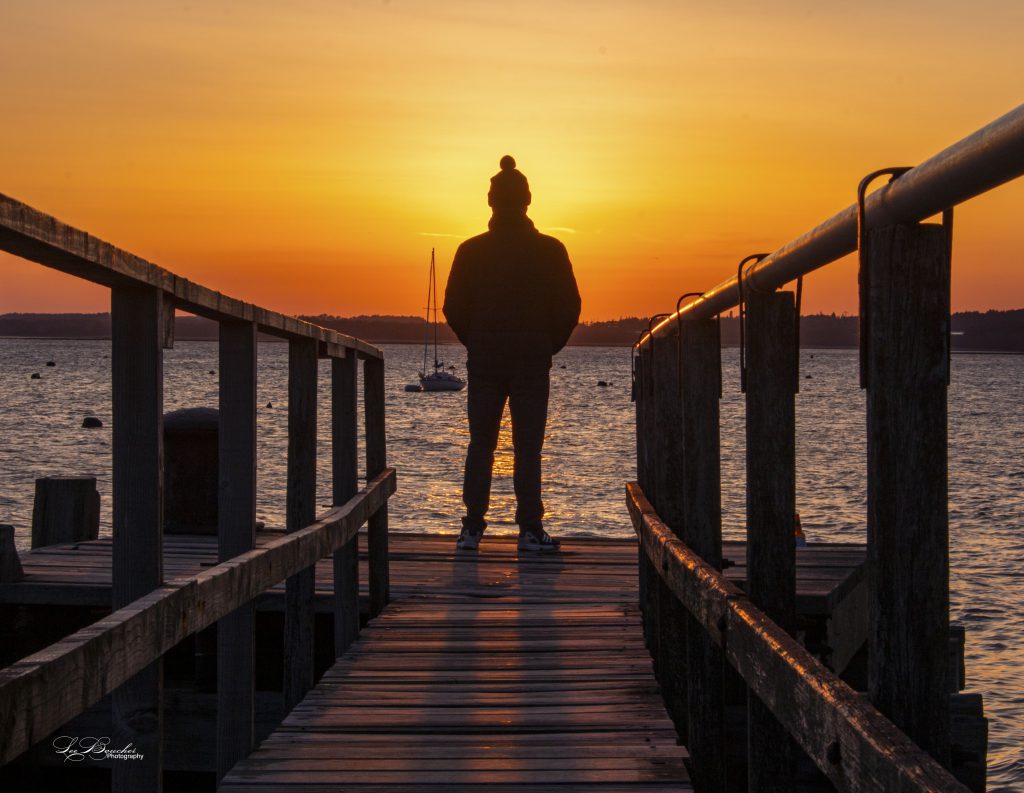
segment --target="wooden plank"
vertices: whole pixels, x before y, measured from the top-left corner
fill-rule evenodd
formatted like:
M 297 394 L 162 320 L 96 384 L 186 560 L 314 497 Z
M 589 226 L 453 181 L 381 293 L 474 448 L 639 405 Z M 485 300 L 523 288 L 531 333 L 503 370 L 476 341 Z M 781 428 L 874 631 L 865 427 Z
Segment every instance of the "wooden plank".
M 537 578 L 535 571 L 555 570 L 569 562 L 580 582 L 593 582 L 577 590 L 579 602 L 589 600 L 595 609 L 603 608 L 600 581 L 613 581 L 637 591 L 635 541 L 569 536 L 561 561 L 541 556 L 509 566 L 509 553 L 514 550 L 514 537 L 491 537 L 471 564 L 450 554 L 452 536 L 393 533 L 389 545 L 395 598 L 427 595 L 444 602 L 449 618 L 455 620 L 462 595 L 492 595 L 507 584 L 509 571 L 514 568 L 520 581 L 536 582 L 532 595 L 519 600 L 542 606 L 551 602 L 548 592 L 566 594 L 564 581 Z M 87 606 L 109 604 L 110 537 L 91 542 L 35 550 L 23 555 L 26 580 L 20 584 L 0 584 L 0 602 Z M 827 616 L 852 595 L 862 579 L 863 546 L 813 544 L 797 551 L 798 609 L 803 614 Z M 215 539 L 211 537 L 166 536 L 164 558 L 166 578 L 189 577 L 216 563 Z M 331 559 L 318 562 L 316 608 L 319 613 L 333 613 L 333 573 Z M 726 570 L 726 577 L 742 586 L 745 553 L 743 542 L 725 541 L 725 554 L 742 561 Z M 259 610 L 283 610 L 283 586 L 276 586 L 256 600 Z M 257 548 L 282 535 L 281 531 L 267 530 L 257 534 Z M 362 606 L 366 614 L 366 558 L 362 554 Z M 830 570 L 834 578 L 819 578 L 815 570 Z M 863 641 L 866 635 L 862 633 L 850 640 Z M 475 576 L 480 586 L 468 585 Z
M 867 365 L 868 549 L 871 603 L 869 686 L 872 701 L 913 739 L 944 763 L 949 763 L 950 717 L 947 694 L 950 689 L 949 642 L 947 413 L 950 277 L 949 241 L 943 225 L 911 225 L 870 230 L 867 269 L 869 278 L 867 335 L 869 340 Z
M 258 548 L 187 578 L 171 582 L 53 645 L 0 670 L 0 711 L 7 716 L 0 723 L 0 764 L 4 764 L 157 659 L 184 638 L 208 626 L 259 595 L 269 586 L 307 567 L 351 539 L 373 511 L 394 492 L 393 470 L 388 468 L 353 499 L 323 516 L 319 521 L 295 533 L 286 534 Z
M 323 346 L 331 356 L 344 356 L 347 348 L 364 357 L 380 358 L 382 354 L 379 349 L 361 340 L 233 298 L 193 282 L 62 222 L 10 197 L 0 194 L 0 249 L 21 257 L 93 282 L 113 287 L 143 288 L 154 287 L 173 300 L 177 308 L 216 320 L 236 320 L 256 323 L 261 331 L 286 338 L 311 339 Z
M 356 356 L 352 355 L 345 358 L 332 360 L 332 491 L 334 504 L 343 504 L 358 491 L 357 409 L 357 382 L 358 362 Z M 335 552 L 333 557 L 334 627 L 335 657 L 340 656 L 358 638 L 360 626 L 359 603 L 359 580 L 358 537 L 354 538 Z
M 123 609 L 160 586 L 163 580 L 162 551 L 163 517 L 163 350 L 162 346 L 163 292 L 148 286 L 113 287 L 111 295 L 112 435 L 112 608 Z M 119 792 L 160 790 L 162 770 L 162 663 L 158 656 L 150 657 L 151 663 L 113 692 L 112 740 L 116 746 L 133 745 L 143 759 L 119 764 L 112 770 L 112 790 Z M 96 673 L 97 666 L 84 672 Z
M 638 461 L 638 474 L 641 469 L 646 479 L 644 488 L 656 494 L 657 480 L 655 476 L 656 466 L 656 447 L 657 427 L 655 422 L 654 367 L 650 348 L 641 348 L 636 364 L 638 376 L 637 391 L 637 408 L 640 414 L 640 424 L 644 439 L 642 443 L 643 459 L 642 464 Z M 641 605 L 644 617 L 644 634 L 653 658 L 657 661 L 660 657 L 659 636 L 660 621 L 658 609 L 663 599 L 663 585 L 655 571 L 647 570 L 645 574 L 645 597 Z
M 288 391 L 289 395 L 288 413 L 287 506 L 286 511 L 287 531 L 292 532 L 300 530 L 314 521 L 316 506 L 317 395 L 318 355 L 316 343 L 309 339 L 291 339 L 289 343 Z M 287 579 L 284 627 L 284 679 L 283 686 L 286 714 L 314 684 L 314 613 L 315 565 L 311 565 Z
M 650 345 L 649 360 L 652 385 L 654 430 L 652 439 L 653 456 L 649 459 L 652 469 L 649 473 L 656 495 L 656 504 L 670 529 L 681 536 L 685 517 L 683 469 L 683 433 L 680 391 L 680 376 L 678 338 L 671 336 Z M 666 706 L 685 744 L 689 725 L 687 710 L 688 687 L 686 619 L 685 610 L 664 584 L 657 578 L 658 651 L 657 660 L 658 679 L 662 686 Z
M 559 573 L 563 585 L 546 589 L 538 599 L 523 596 L 537 581 L 523 571 L 548 567 L 549 559 L 518 559 L 513 540 L 501 540 L 489 546 L 493 571 L 483 572 L 475 565 L 437 559 L 433 552 L 422 565 L 396 566 L 393 575 L 439 569 L 451 591 L 427 595 L 410 581 L 406 599 L 394 598 L 257 751 L 228 774 L 221 789 L 338 787 L 389 790 L 517 789 L 626 790 L 690 789 L 684 762 L 686 754 L 665 711 L 642 637 L 634 576 L 607 573 L 621 569 L 564 562 Z M 625 543 L 587 543 L 586 557 L 609 552 L 625 572 L 636 564 Z M 462 583 L 483 575 L 506 579 L 507 585 L 483 599 Z M 600 593 L 600 602 L 576 602 L 580 586 Z M 408 546 L 428 550 L 437 539 L 413 537 Z
M 386 467 L 385 382 L 383 359 L 368 358 L 364 362 L 364 398 L 367 478 L 375 476 Z M 386 503 L 369 521 L 367 534 L 369 570 L 370 618 L 377 616 L 390 600 L 390 585 L 388 539 L 388 514 Z
M 96 477 L 45 477 L 36 479 L 34 503 L 32 517 L 32 549 L 63 543 L 93 540 L 97 538 L 99 525 L 100 498 L 96 488 Z
M 682 438 L 682 539 L 697 555 L 721 571 L 722 547 L 721 518 L 720 429 L 721 358 L 718 320 L 685 320 L 680 323 L 678 340 Z M 734 769 L 727 768 L 725 740 L 724 681 L 725 661 L 720 649 L 705 635 L 697 620 L 684 609 L 687 622 L 687 663 L 689 678 L 687 708 L 689 722 L 687 744 L 691 757 L 691 772 L 696 786 L 708 791 L 725 791 Z
M 795 300 L 792 292 L 763 293 L 754 291 L 748 296 L 746 316 L 746 454 L 747 592 L 753 602 L 783 630 L 793 631 L 796 614 L 795 526 L 795 366 L 797 354 Z M 797 751 L 783 728 L 755 692 L 748 693 L 748 788 L 755 791 L 788 790 L 792 788 Z
M 966 793 L 966 788 L 927 753 L 918 747 L 860 695 L 830 672 L 792 637 L 772 622 L 723 576 L 678 540 L 658 517 L 636 483 L 627 483 L 627 506 L 646 553 L 671 588 L 716 643 L 723 648 L 728 662 L 770 709 L 815 764 L 842 791 L 954 791 Z
M 7 583 L 18 583 L 24 579 L 24 572 L 15 543 L 15 526 L 7 524 L 0 524 L 0 582 Z
M 218 455 L 219 477 L 218 516 L 218 559 L 221 563 L 255 547 L 257 449 L 256 432 L 257 333 L 255 324 L 246 322 L 221 322 L 219 329 L 219 398 Z M 254 639 L 254 606 L 247 603 L 219 621 L 217 629 L 217 708 L 216 717 L 217 779 L 221 778 L 237 761 L 251 752 L 255 742 Z

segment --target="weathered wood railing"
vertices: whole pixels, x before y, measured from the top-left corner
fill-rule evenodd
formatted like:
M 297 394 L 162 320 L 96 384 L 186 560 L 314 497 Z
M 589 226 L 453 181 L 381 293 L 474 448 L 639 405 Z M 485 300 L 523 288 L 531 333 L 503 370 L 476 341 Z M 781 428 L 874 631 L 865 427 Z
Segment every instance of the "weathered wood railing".
M 0 766 L 107 695 L 112 693 L 113 741 L 118 748 L 131 743 L 143 759 L 113 764 L 113 789 L 120 791 L 159 790 L 162 771 L 162 656 L 178 642 L 217 622 L 218 628 L 217 778 L 254 749 L 254 598 L 286 580 L 283 691 L 287 712 L 314 683 L 314 566 L 319 559 L 334 554 L 334 653 L 341 654 L 359 633 L 358 529 L 368 521 L 370 615 L 376 615 L 388 602 L 387 500 L 395 489 L 395 472 L 386 465 L 383 355 L 377 348 L 357 339 L 234 299 L 182 278 L 0 194 L 0 249 L 111 288 L 113 452 L 113 506 L 112 615 L 0 671 Z M 219 564 L 191 579 L 163 581 L 163 349 L 172 345 L 175 309 L 219 320 Z M 259 331 L 288 339 L 288 436 L 286 534 L 257 549 L 255 545 L 256 507 L 256 362 Z M 332 359 L 331 416 L 334 508 L 316 518 L 317 378 L 319 357 Z M 363 359 L 367 487 L 359 489 L 357 474 L 357 360 Z
M 668 315 L 638 341 L 634 388 L 637 407 L 637 484 L 627 485 L 627 501 L 640 542 L 640 588 L 645 628 L 666 700 L 689 747 L 693 779 L 701 790 L 735 789 L 726 760 L 724 686 L 727 675 L 739 674 L 748 689 L 748 773 L 750 790 L 792 790 L 796 743 L 840 790 L 966 790 L 950 773 L 950 701 L 946 397 L 949 357 L 951 207 L 1024 174 L 1024 105 L 911 170 L 771 255 L 748 257 L 752 265 Z M 795 641 L 795 407 L 798 310 L 792 293 L 777 288 L 859 248 L 861 253 L 862 372 L 867 394 L 867 564 L 870 610 L 868 679 L 870 702 L 860 697 Z M 721 369 L 717 315 L 742 303 L 745 332 L 747 519 L 747 587 L 742 593 L 722 577 L 719 412 Z M 942 212 L 942 226 L 920 222 Z

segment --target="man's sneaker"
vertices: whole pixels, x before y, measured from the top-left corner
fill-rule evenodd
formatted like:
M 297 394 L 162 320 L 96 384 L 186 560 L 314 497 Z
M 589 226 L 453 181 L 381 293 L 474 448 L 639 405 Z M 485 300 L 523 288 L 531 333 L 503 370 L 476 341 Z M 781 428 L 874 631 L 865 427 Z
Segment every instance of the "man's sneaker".
M 560 549 L 560 541 L 549 536 L 542 528 L 539 532 L 535 531 L 529 531 L 521 532 L 518 541 L 518 550 L 523 551 L 549 553 L 558 552 Z
M 457 550 L 477 550 L 482 536 L 482 532 L 478 533 L 463 528 L 457 542 Z

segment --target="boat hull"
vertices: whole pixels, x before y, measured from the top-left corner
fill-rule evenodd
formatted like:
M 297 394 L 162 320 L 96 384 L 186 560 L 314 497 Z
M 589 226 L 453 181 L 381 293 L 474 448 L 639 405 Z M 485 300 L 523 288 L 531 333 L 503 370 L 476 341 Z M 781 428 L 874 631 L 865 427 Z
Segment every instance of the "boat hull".
M 420 378 L 420 383 L 423 391 L 459 391 L 465 388 L 465 382 L 459 378 L 451 375 L 444 374 L 442 375 L 431 375 Z

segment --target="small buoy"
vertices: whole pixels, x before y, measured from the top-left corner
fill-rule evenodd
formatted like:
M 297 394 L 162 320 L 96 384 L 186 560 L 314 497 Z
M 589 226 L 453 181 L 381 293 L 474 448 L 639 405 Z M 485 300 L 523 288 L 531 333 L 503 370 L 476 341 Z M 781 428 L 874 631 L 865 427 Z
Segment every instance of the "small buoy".
M 603 380 L 599 380 L 597 383 L 598 388 L 599 387 L 607 387 L 608 383 L 607 382 Z
M 266 408 L 271 409 L 273 408 L 273 403 L 269 401 L 268 402 L 266 405 Z
M 82 428 L 102 428 L 103 424 L 101 420 L 94 416 L 88 416 L 83 419 L 82 424 Z
M 805 379 L 812 379 L 812 375 L 808 375 L 810 374 L 806 375 L 805 374 Z
M 810 354 L 810 358 L 812 359 L 814 358 L 814 354 Z
M 215 370 L 209 370 L 209 374 L 211 375 L 215 374 Z
M 560 369 L 565 369 L 568 367 L 565 365 L 561 365 Z
M 33 373 L 30 379 L 37 380 L 37 379 L 41 379 L 41 375 L 38 373 Z
M 407 384 L 404 389 L 407 392 L 422 392 L 422 387 L 417 384 Z
M 46 366 L 49 367 L 55 367 L 56 363 L 55 362 L 51 360 L 46 362 Z

